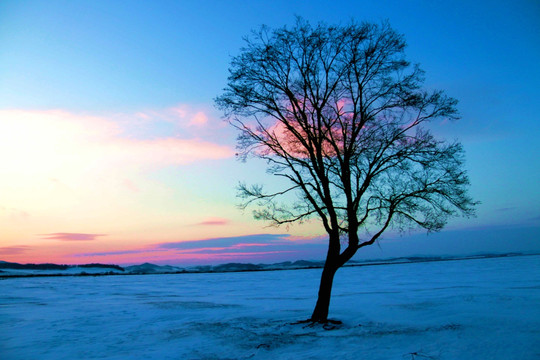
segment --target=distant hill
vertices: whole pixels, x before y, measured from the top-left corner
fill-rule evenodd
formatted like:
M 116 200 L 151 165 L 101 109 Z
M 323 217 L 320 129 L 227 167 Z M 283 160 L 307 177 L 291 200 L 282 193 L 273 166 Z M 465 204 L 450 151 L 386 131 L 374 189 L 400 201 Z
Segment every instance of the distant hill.
M 22 264 L 10 262 L 0 261 L 0 269 L 18 269 L 41 270 L 66 270 L 70 265 L 62 265 L 46 263 L 44 264 Z
M 80 268 L 81 269 L 92 269 L 115 270 L 123 272 L 126 270 L 119 265 L 109 264 L 104 264 L 96 263 L 77 265 L 62 265 L 49 263 L 39 264 L 23 264 L 12 262 L 0 261 L 0 269 L 10 270 L 41 270 L 46 271 L 54 270 L 63 271 Z
M 253 271 L 262 270 L 264 266 L 247 263 L 226 263 L 228 264 L 223 264 L 215 266 L 212 267 L 212 271 L 217 272 L 243 271 Z
M 109 264 L 92 263 L 90 264 L 76 265 L 76 267 L 85 268 L 98 268 L 111 269 L 115 269 L 121 271 L 125 271 L 125 269 L 119 265 Z
M 231 263 L 212 265 L 193 266 L 185 268 L 167 265 L 159 265 L 148 263 L 123 267 L 112 264 L 102 264 L 96 263 L 80 265 L 36 264 L 22 264 L 11 262 L 0 261 L 0 277 L 51 276 L 67 275 L 71 276 L 84 275 L 127 275 L 160 274 L 230 272 L 259 271 L 286 270 L 320 268 L 324 267 L 324 261 L 313 261 L 299 260 L 293 262 L 289 261 L 271 264 Z M 364 266 L 385 265 L 422 262 L 462 260 L 467 260 L 483 258 L 516 256 L 535 255 L 539 254 L 506 253 L 508 254 L 480 254 L 468 256 L 454 257 L 422 256 L 392 258 L 387 259 L 356 261 L 351 261 L 344 266 Z
M 167 265 L 158 265 L 149 263 L 145 263 L 137 265 L 128 266 L 124 268 L 118 265 L 93 263 L 92 264 L 76 265 L 40 264 L 22 264 L 10 262 L 0 261 L 0 276 L 4 277 L 9 276 L 36 276 L 69 275 L 92 275 L 115 274 L 156 274 L 189 273 L 226 272 L 261 271 L 314 268 L 322 268 L 325 262 L 319 261 L 312 261 L 301 260 L 293 262 L 289 261 L 285 262 L 270 264 L 234 263 L 230 263 L 215 265 L 194 266 L 185 268 Z
M 314 261 L 298 260 L 300 261 L 290 262 L 291 261 L 269 264 L 236 263 L 229 263 L 212 266 L 211 265 L 190 267 L 185 270 L 188 272 L 232 272 L 255 271 L 283 270 L 294 269 L 321 268 L 325 265 L 323 261 Z
M 139 265 L 128 266 L 124 269 L 129 273 L 134 274 L 150 274 L 169 273 L 184 272 L 184 269 L 177 267 L 166 265 L 162 266 L 149 263 L 144 263 Z

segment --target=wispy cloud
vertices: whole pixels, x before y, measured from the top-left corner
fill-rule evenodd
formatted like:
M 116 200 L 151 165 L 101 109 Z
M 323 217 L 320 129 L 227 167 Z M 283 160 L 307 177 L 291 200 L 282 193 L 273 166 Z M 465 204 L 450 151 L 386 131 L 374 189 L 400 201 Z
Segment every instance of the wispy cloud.
M 260 244 L 264 245 L 275 244 L 283 244 L 289 242 L 287 240 L 288 234 L 255 234 L 251 235 L 230 237 L 225 237 L 197 240 L 164 243 L 158 244 L 157 247 L 167 249 L 185 250 L 211 248 L 229 248 L 243 244 Z
M 72 241 L 91 241 L 95 240 L 99 237 L 106 236 L 106 234 L 98 234 L 76 233 L 51 233 L 49 234 L 42 234 L 38 235 L 43 239 L 48 240 Z
M 196 224 L 196 225 L 205 226 L 219 226 L 226 225 L 230 223 L 230 221 L 229 219 L 221 218 L 209 218 L 205 220 Z
M 202 252 L 196 254 L 200 254 L 206 256 L 210 255 L 210 258 L 229 261 L 234 261 L 240 259 L 244 262 L 244 257 L 250 260 L 257 259 L 263 259 L 269 256 L 276 255 L 280 255 L 291 254 L 295 253 L 294 251 L 280 250 L 270 251 L 246 252 L 220 252 L 215 254 Z
M 252 254 L 256 255 L 286 253 L 305 253 L 307 254 L 324 253 L 325 246 L 325 242 L 318 237 L 299 239 L 286 234 L 255 234 L 233 237 L 225 237 L 188 241 L 176 242 L 157 244 L 156 248 L 175 250 L 177 254 L 206 254 L 212 256 L 229 254 L 231 257 L 234 254 Z
M 200 111 L 201 112 L 197 112 L 190 120 L 189 125 L 192 126 L 202 126 L 207 124 L 208 122 L 208 117 L 204 112 Z
M 197 133 L 165 133 L 145 138 L 141 134 L 133 136 L 135 114 L 131 117 L 132 121 L 118 120 L 130 117 L 126 114 L 107 117 L 75 113 L 62 110 L 0 110 L 0 158 L 3 167 L 13 173 L 26 174 L 48 174 L 54 178 L 59 178 L 64 173 L 89 173 L 89 169 L 102 173 L 112 169 L 131 167 L 141 168 L 188 164 L 203 160 L 222 159 L 234 156 L 234 149 L 229 146 L 221 145 L 198 137 Z M 189 121 L 200 124 L 209 120 L 203 112 L 195 114 Z
M 26 252 L 31 248 L 28 246 L 10 246 L 8 247 L 0 247 L 0 255 L 18 255 Z
M 179 104 L 171 107 L 160 109 L 150 109 L 138 112 L 134 114 L 136 119 L 140 120 L 140 125 L 144 126 L 159 123 L 167 123 L 177 129 L 201 131 L 201 130 L 215 128 L 223 128 L 226 124 L 221 120 L 220 115 L 215 115 L 214 110 L 202 107 L 194 107 L 187 104 Z M 129 121 L 125 115 L 120 115 L 119 118 Z
M 121 255 L 142 254 L 154 252 L 165 251 L 161 249 L 135 249 L 133 250 L 122 250 L 116 251 L 96 252 L 92 252 L 86 253 L 76 254 L 73 256 L 80 257 L 86 257 L 107 256 L 117 256 Z
M 234 155 L 231 148 L 196 138 L 190 139 L 164 138 L 148 140 L 119 139 L 108 144 L 106 149 L 111 159 L 123 163 L 155 167 L 156 166 L 179 165 L 183 165 L 203 160 L 215 160 L 229 158 Z
M 206 111 L 198 109 L 194 109 L 190 106 L 183 104 L 176 106 L 158 111 L 154 111 L 149 114 L 151 119 L 157 115 L 161 118 L 165 118 L 171 121 L 177 122 L 181 125 L 190 127 L 191 126 L 201 127 L 209 124 L 209 117 Z
M 326 243 L 324 237 L 294 237 L 287 234 L 254 234 L 240 236 L 212 238 L 208 239 L 162 243 L 133 249 L 128 248 L 109 251 L 89 252 L 73 254 L 74 257 L 92 258 L 92 261 L 113 261 L 109 258 L 114 258 L 117 263 L 132 263 L 151 262 L 173 264 L 194 264 L 217 263 L 225 261 L 244 261 L 248 258 L 252 261 L 277 262 L 286 260 L 311 259 L 322 259 L 326 250 Z

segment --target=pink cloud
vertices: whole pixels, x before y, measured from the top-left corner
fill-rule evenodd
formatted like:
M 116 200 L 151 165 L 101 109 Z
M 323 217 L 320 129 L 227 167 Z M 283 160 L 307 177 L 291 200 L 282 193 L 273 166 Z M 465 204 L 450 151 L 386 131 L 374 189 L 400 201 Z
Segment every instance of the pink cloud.
M 187 105 L 183 104 L 171 108 L 160 111 L 155 112 L 156 118 L 177 122 L 179 119 L 181 124 L 185 126 L 201 126 L 205 125 L 209 122 L 209 118 L 205 111 L 194 109 Z
M 236 244 L 231 246 L 230 248 L 233 249 L 237 249 L 253 247 L 264 247 L 271 246 L 270 244 L 252 243 L 239 243 L 241 244 Z
M 150 115 L 147 114 L 143 112 L 139 112 L 135 114 L 136 117 L 142 119 L 147 120 L 151 118 Z
M 11 246 L 9 247 L 0 247 L 0 255 L 18 255 L 23 253 L 29 250 L 29 246 Z
M 96 234 L 76 233 L 53 233 L 49 234 L 40 234 L 41 238 L 47 240 L 73 241 L 91 241 L 95 240 L 99 237 L 106 236 L 106 234 Z
M 275 251 L 253 252 L 225 252 L 219 253 L 207 258 L 207 259 L 218 260 L 222 258 L 226 259 L 231 258 L 239 257 L 240 258 L 244 257 L 255 258 L 260 258 L 261 256 L 281 254 L 286 254 L 293 253 L 292 251 L 282 250 L 277 250 Z
M 82 256 L 89 262 L 104 262 L 122 264 L 133 264 L 145 262 L 149 262 L 175 265 L 184 265 L 191 264 L 198 265 L 234 261 L 251 261 L 274 262 L 290 260 L 307 259 L 322 259 L 327 249 L 326 241 L 319 237 L 295 237 L 285 234 L 255 234 L 240 236 L 175 242 L 171 243 L 162 243 L 136 248 L 122 248 L 109 251 L 102 251 L 71 254 L 73 263 L 79 263 Z M 69 263 L 69 260 L 61 260 L 65 263 Z
M 188 107 L 185 105 L 178 105 L 178 106 L 170 108 L 170 111 L 175 115 L 180 118 L 184 118 L 187 116 L 188 112 Z
M 326 242 L 320 237 L 306 237 L 304 238 L 296 237 L 293 241 L 291 236 L 286 234 L 255 234 L 251 235 L 238 236 L 176 242 L 156 244 L 156 248 L 174 250 L 178 256 L 201 254 L 199 255 L 207 255 L 210 259 L 223 254 L 246 254 L 250 253 L 255 255 L 259 254 L 284 253 L 302 253 L 309 254 L 318 253 L 322 256 L 326 248 Z
M 234 157 L 234 151 L 231 147 L 220 145 L 199 139 L 182 139 L 169 137 L 150 140 L 142 140 L 120 139 L 110 143 L 111 153 L 118 156 L 116 160 L 120 160 L 124 163 L 129 162 L 153 166 L 158 165 L 182 165 L 204 160 L 216 160 Z
M 235 152 L 232 146 L 221 145 L 210 140 L 207 133 L 202 139 L 200 133 L 174 132 L 167 136 L 160 135 L 151 139 L 143 139 L 130 133 L 140 124 L 133 119 L 144 118 L 150 128 L 157 119 L 163 119 L 158 113 L 146 112 L 133 115 L 93 116 L 60 110 L 0 110 L 0 157 L 4 168 L 18 174 L 32 176 L 38 173 L 49 173 L 49 178 L 62 178 L 62 173 L 79 173 L 86 174 L 91 167 L 95 172 L 103 173 L 129 167 L 142 168 L 189 164 L 203 160 L 213 160 L 233 157 Z M 185 128 L 189 126 L 189 119 L 199 125 L 209 121 L 204 112 L 200 111 L 194 114 L 186 112 Z
M 210 226 L 217 226 L 226 225 L 230 223 L 230 220 L 223 218 L 209 218 L 195 225 Z
M 134 193 L 136 193 L 140 191 L 140 190 L 132 181 L 128 179 L 124 179 L 122 182 L 122 186 L 127 189 Z
M 200 126 L 204 125 L 208 123 L 208 118 L 206 114 L 204 112 L 200 111 L 199 111 L 192 117 L 189 123 L 189 125 L 196 126 Z
M 250 248 L 267 247 L 272 246 L 269 244 L 260 244 L 254 243 L 252 244 L 246 243 L 244 244 L 237 244 L 225 247 L 204 247 L 193 249 L 177 250 L 177 254 L 191 254 L 195 253 L 204 254 L 212 254 L 217 253 L 221 254 L 225 251 L 246 253 L 261 253 L 255 249 Z

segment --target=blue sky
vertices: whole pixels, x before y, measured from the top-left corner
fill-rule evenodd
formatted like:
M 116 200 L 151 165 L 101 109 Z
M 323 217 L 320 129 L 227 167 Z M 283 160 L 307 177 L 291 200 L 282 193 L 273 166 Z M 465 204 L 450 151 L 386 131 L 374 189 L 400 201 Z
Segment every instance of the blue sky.
M 0 150 L 2 154 L 0 217 L 0 259 L 25 262 L 46 261 L 80 262 L 80 258 L 103 262 L 183 262 L 266 261 L 322 257 L 325 249 L 317 226 L 271 229 L 236 209 L 235 186 L 239 181 L 272 182 L 264 173 L 264 164 L 237 162 L 234 158 L 235 133 L 222 120 L 212 101 L 225 87 L 229 62 L 243 44 L 242 38 L 263 24 L 274 28 L 293 23 L 297 14 L 312 22 L 347 23 L 351 20 L 377 22 L 386 20 L 408 40 L 407 57 L 426 71 L 426 87 L 441 89 L 459 100 L 460 121 L 433 126 L 436 133 L 450 139 L 459 139 L 465 147 L 473 197 L 482 202 L 474 219 L 454 219 L 443 233 L 421 238 L 390 233 L 376 246 L 358 254 L 358 258 L 417 254 L 519 251 L 540 251 L 540 160 L 540 117 L 537 106 L 540 95 L 540 4 L 536 1 L 463 1 L 445 2 L 423 1 L 71 1 L 4 1 L 0 2 Z M 221 250 L 199 251 L 223 256 L 186 256 L 186 249 L 167 244 L 201 240 L 201 250 L 216 239 L 225 239 Z M 270 241 L 280 235 L 281 242 Z

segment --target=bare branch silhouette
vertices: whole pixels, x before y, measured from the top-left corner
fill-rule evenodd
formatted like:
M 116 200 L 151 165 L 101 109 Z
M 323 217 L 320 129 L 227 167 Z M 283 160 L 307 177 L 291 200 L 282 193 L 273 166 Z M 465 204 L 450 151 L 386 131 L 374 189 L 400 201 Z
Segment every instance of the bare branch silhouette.
M 464 155 L 462 147 L 458 142 L 451 143 L 435 138 L 424 125 L 434 119 L 457 119 L 456 100 L 439 91 L 429 92 L 423 89 L 424 74 L 418 65 L 411 65 L 404 57 L 405 40 L 387 24 L 352 23 L 346 26 L 312 25 L 298 18 L 295 27 L 272 30 L 263 27 L 246 38 L 246 45 L 232 61 L 227 86 L 216 101 L 232 125 L 239 130 L 238 143 L 239 159 L 254 157 L 267 161 L 269 174 L 287 179 L 291 186 L 268 194 L 261 185 L 239 185 L 242 207 L 255 206 L 254 217 L 278 225 L 292 223 L 318 217 L 329 237 L 329 246 L 320 286 L 318 302 L 310 320 L 327 323 L 332 284 L 335 272 L 362 247 L 373 244 L 388 228 L 406 229 L 418 227 L 431 231 L 441 230 L 451 216 L 461 215 L 473 216 L 475 203 L 467 194 L 469 180 L 463 168 Z M 298 196 L 298 201 L 279 201 L 291 192 Z

